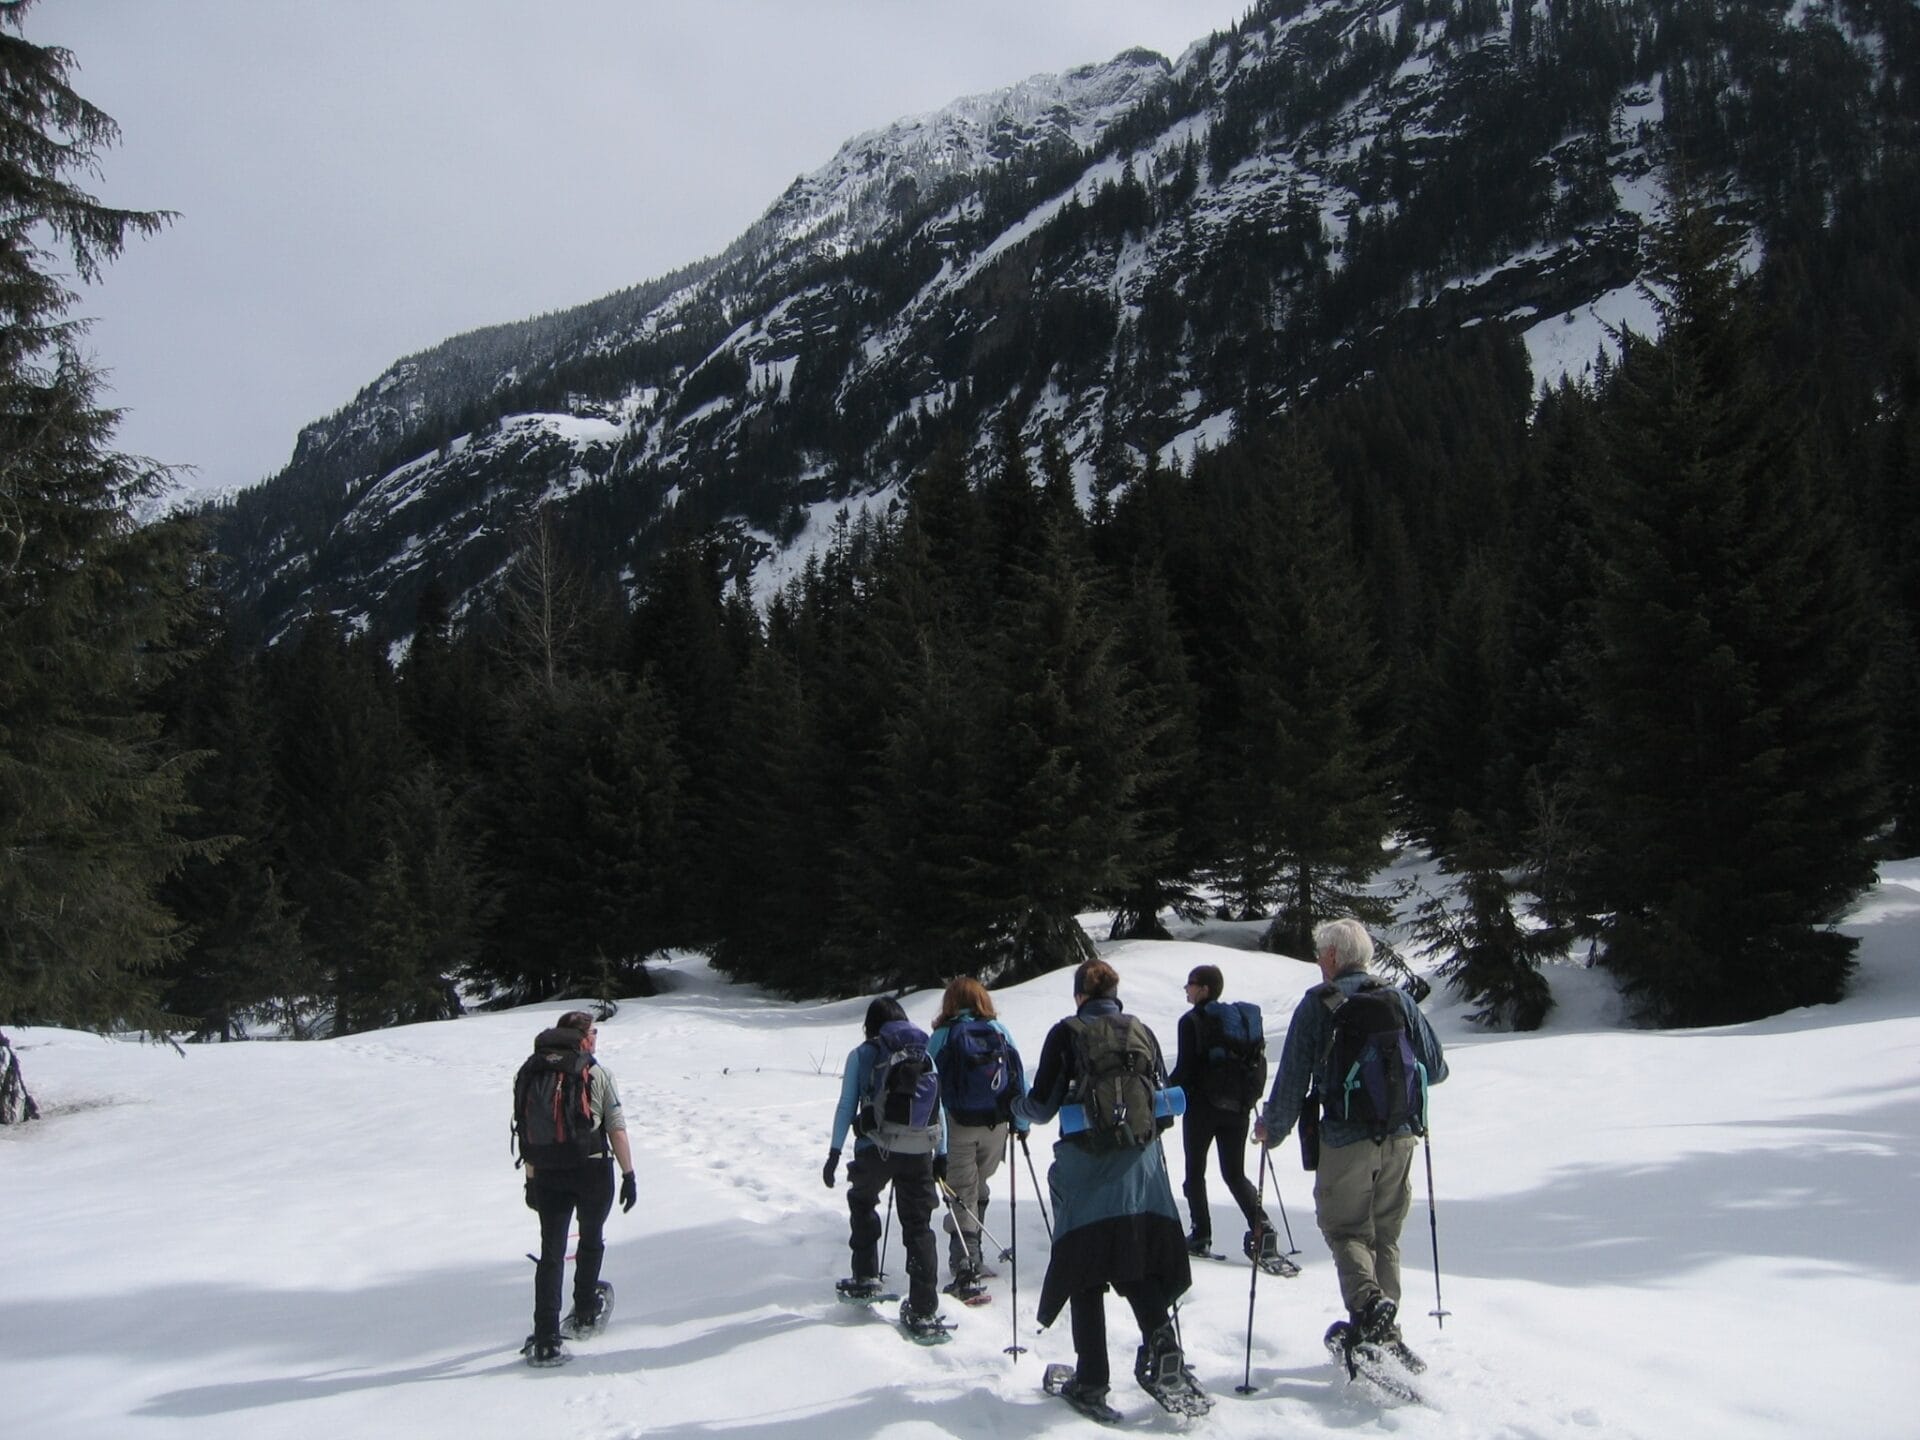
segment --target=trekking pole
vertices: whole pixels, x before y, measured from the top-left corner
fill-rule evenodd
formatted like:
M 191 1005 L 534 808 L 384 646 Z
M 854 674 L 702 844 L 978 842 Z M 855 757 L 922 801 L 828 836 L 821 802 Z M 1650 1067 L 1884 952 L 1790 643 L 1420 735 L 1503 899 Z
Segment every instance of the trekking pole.
M 1250 1281 L 1245 1357 L 1242 1383 L 1236 1387 L 1236 1393 L 1244 1395 L 1252 1394 L 1256 1389 L 1250 1381 L 1251 1347 L 1258 1277 L 1261 1267 L 1256 1257 Z M 1261 1221 L 1255 1225 L 1255 1256 L 1259 1255 L 1266 1231 L 1270 1223 L 1265 1219 L 1264 1196 L 1270 1153 L 1263 1145 L 1259 1173 L 1259 1196 Z M 1278 1198 L 1278 1187 L 1276 1182 L 1276 1195 Z
M 943 1178 L 937 1182 L 957 1226 L 964 1232 L 964 1226 L 960 1223 L 963 1219 L 971 1222 L 977 1233 L 993 1244 L 998 1251 L 1005 1254 L 1005 1249 L 994 1235 L 959 1199 L 957 1193 Z
M 1025 1158 L 1034 1185 L 1036 1202 L 1039 1206 L 1050 1243 L 1054 1240 L 1053 1230 L 1044 1199 L 1041 1198 L 1041 1189 L 1033 1163 L 1025 1134 L 1019 1132 L 1019 1144 Z
M 890 1179 L 885 1196 L 886 1216 L 883 1231 L 883 1243 L 880 1255 L 880 1263 L 879 1276 L 883 1277 L 886 1273 L 885 1266 L 893 1208 L 892 1183 Z
M 1430 1138 L 1423 1132 L 1422 1136 L 1428 1189 L 1430 1231 L 1436 1290 L 1436 1307 L 1431 1313 L 1436 1320 L 1438 1328 L 1444 1329 L 1444 1319 L 1450 1312 L 1444 1308 L 1441 1298 L 1441 1287 L 1437 1240 L 1437 1217 L 1435 1212 L 1433 1174 L 1431 1157 Z
M 1290 1222 L 1287 1215 L 1283 1194 L 1276 1178 L 1276 1200 L 1281 1212 L 1289 1247 L 1287 1253 L 1290 1257 L 1300 1253 L 1291 1233 Z M 1263 1147 L 1262 1158 L 1262 1169 L 1264 1174 L 1268 1153 Z
M 1019 1355 L 1026 1353 L 1026 1348 L 1018 1344 L 1018 1256 L 1017 1252 L 1018 1234 L 1017 1211 L 1017 1167 L 1008 1163 L 1011 1244 L 1003 1255 L 1011 1258 L 1011 1310 L 1010 1319 L 1012 1342 L 1003 1352 L 1011 1355 L 1017 1365 Z M 1013 1132 L 1010 1125 L 1008 1140 L 1010 1146 Z

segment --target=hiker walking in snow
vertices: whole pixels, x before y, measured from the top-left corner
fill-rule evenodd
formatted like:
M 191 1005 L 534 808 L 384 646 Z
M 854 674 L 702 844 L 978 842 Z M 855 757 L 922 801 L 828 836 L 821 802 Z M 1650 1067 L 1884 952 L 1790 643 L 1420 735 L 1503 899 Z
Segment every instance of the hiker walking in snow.
M 961 976 L 947 986 L 926 1048 L 939 1073 L 942 1104 L 945 1112 L 947 1165 L 945 1185 L 950 1207 L 943 1225 L 949 1237 L 950 1293 L 965 1301 L 980 1297 L 988 1274 L 981 1246 L 981 1232 L 989 1199 L 988 1183 L 1007 1152 L 1012 1102 L 1026 1092 L 1024 1070 L 1012 1037 L 997 1018 L 989 993 L 977 979 Z
M 1169 1308 L 1191 1285 L 1190 1265 L 1159 1137 L 1158 1094 L 1165 1086 L 1164 1060 L 1157 1040 L 1145 1023 L 1123 1011 L 1118 995 L 1119 975 L 1105 960 L 1091 960 L 1078 967 L 1073 980 L 1076 1014 L 1053 1025 L 1044 1042 L 1029 1095 L 1013 1104 L 1014 1120 L 1045 1124 L 1059 1115 L 1062 1123 L 1048 1179 L 1054 1210 L 1053 1244 L 1038 1306 L 1038 1323 L 1047 1327 L 1068 1306 L 1077 1365 L 1058 1391 L 1079 1409 L 1106 1418 L 1110 1375 L 1103 1292 L 1110 1285 L 1128 1302 L 1141 1334 L 1134 1375 L 1164 1407 L 1195 1414 L 1207 1404 L 1187 1370 Z
M 1316 1216 L 1332 1255 L 1349 1319 L 1328 1330 L 1328 1345 L 1371 1342 L 1416 1365 L 1395 1323 L 1401 1294 L 1400 1234 L 1412 1200 L 1411 1162 L 1425 1123 L 1425 1089 L 1448 1075 L 1441 1044 L 1412 998 L 1368 974 L 1374 944 L 1361 922 L 1345 917 L 1320 924 L 1313 935 L 1323 982 L 1303 995 L 1292 1016 L 1272 1090 L 1254 1134 L 1270 1150 L 1300 1122 L 1312 1149 L 1311 1128 L 1317 1122 Z
M 525 1203 L 539 1215 L 542 1240 L 535 1281 L 534 1330 L 522 1350 L 532 1366 L 565 1364 L 562 1338 L 588 1338 L 604 1327 L 612 1308 L 612 1287 L 600 1279 L 604 1248 L 604 1227 L 616 1195 L 610 1153 L 620 1166 L 619 1200 L 624 1213 L 636 1204 L 637 1186 L 621 1104 L 613 1077 L 594 1057 L 598 1027 L 591 1013 L 572 1010 L 536 1038 L 533 1055 L 522 1065 L 515 1082 L 515 1128 L 526 1173 Z M 563 1323 L 560 1308 L 569 1235 L 576 1213 L 579 1225 L 572 1309 Z
M 864 1022 L 865 1039 L 847 1055 L 822 1179 L 832 1189 L 848 1129 L 855 1131 L 855 1151 L 847 1170 L 852 1276 L 838 1286 L 845 1299 L 871 1301 L 881 1294 L 879 1251 L 883 1228 L 877 1202 L 890 1182 L 901 1227 L 910 1290 L 899 1317 L 911 1335 L 933 1338 L 938 1326 L 938 1257 L 931 1219 L 937 1202 L 936 1175 L 944 1177 L 947 1164 L 936 1073 L 926 1053 L 927 1036 L 911 1023 L 897 1000 L 881 996 L 870 1003 Z
M 1191 971 L 1185 987 L 1190 1008 L 1177 1025 L 1177 1058 L 1170 1082 L 1182 1089 L 1188 1101 L 1182 1119 L 1185 1166 L 1184 1193 L 1188 1202 L 1190 1226 L 1187 1242 L 1190 1254 L 1212 1255 L 1212 1229 L 1207 1183 L 1209 1151 L 1217 1151 L 1221 1176 L 1248 1223 L 1242 1251 L 1271 1274 L 1299 1273 L 1280 1253 L 1277 1236 L 1244 1167 L 1252 1111 L 1264 1095 L 1267 1065 L 1258 1007 L 1242 1001 L 1232 1008 L 1223 1003 L 1224 976 L 1216 965 L 1200 965 Z

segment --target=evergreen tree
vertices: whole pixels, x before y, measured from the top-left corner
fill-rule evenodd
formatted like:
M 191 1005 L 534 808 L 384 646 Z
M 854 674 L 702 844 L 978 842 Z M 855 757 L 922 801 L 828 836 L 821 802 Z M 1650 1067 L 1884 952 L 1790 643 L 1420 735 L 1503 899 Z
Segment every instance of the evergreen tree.
M 1329 477 L 1318 458 L 1294 434 L 1259 437 L 1221 457 L 1217 482 L 1233 497 L 1235 513 L 1221 516 L 1241 537 L 1235 566 L 1238 652 L 1233 658 L 1234 720 L 1213 786 L 1225 824 L 1221 865 L 1226 874 L 1240 876 L 1248 900 L 1270 893 L 1279 904 L 1263 942 L 1271 949 L 1303 957 L 1312 954 L 1311 931 L 1319 921 L 1344 912 L 1376 924 L 1386 918 L 1383 905 L 1364 888 L 1383 863 L 1382 843 L 1391 827 L 1391 737 L 1380 705 L 1386 678 L 1370 635 L 1366 597 Z
M 295 640 L 284 642 L 272 658 L 273 728 L 281 810 L 286 828 L 287 865 L 283 880 L 290 898 L 303 912 L 304 948 L 320 972 L 333 1010 L 332 1033 L 342 1034 L 387 1023 L 376 995 L 386 981 L 368 959 L 369 885 L 383 856 L 385 806 L 410 763 L 393 677 L 379 646 L 363 636 L 348 641 L 331 615 L 315 615 Z
M 360 1021 L 386 1025 L 449 1018 L 463 1011 L 454 978 L 470 965 L 499 902 L 480 871 L 479 845 L 469 810 L 429 761 L 399 779 L 384 808 L 385 842 L 368 884 L 370 915 L 358 984 Z
M 181 522 L 139 527 L 134 511 L 167 483 L 163 469 L 110 449 L 116 414 L 98 404 L 99 379 L 78 347 L 84 324 L 66 317 L 76 298 L 55 272 L 62 263 L 82 280 L 94 281 L 130 235 L 153 234 L 168 216 L 105 207 L 73 184 L 118 137 L 114 122 L 70 88 L 73 55 L 20 37 L 28 0 L 10 0 L 0 7 L 0 855 L 0 1020 L 99 1027 L 156 1022 L 153 973 L 177 953 L 185 936 L 155 892 L 194 850 L 173 828 L 184 809 L 186 764 L 163 742 L 151 692 L 181 661 L 175 640 L 192 607 L 192 536 Z
M 189 779 L 189 796 L 195 809 L 184 830 L 207 847 L 168 882 L 163 893 L 172 911 L 190 927 L 191 943 L 165 968 L 165 1009 L 191 1026 L 196 1038 L 243 1039 L 256 1019 L 276 1024 L 292 1034 L 304 1034 L 321 987 L 306 965 L 299 914 L 282 884 L 284 828 L 280 819 L 272 723 L 260 664 L 238 651 L 228 633 L 209 632 L 198 659 L 168 687 L 172 732 L 180 746 L 208 756 Z
M 510 703 L 500 767 L 488 792 L 488 866 L 499 900 L 499 913 L 469 974 L 501 1003 L 520 1003 L 619 983 L 629 993 L 649 989 L 645 958 L 675 941 L 672 860 L 680 841 L 677 810 L 683 779 L 665 710 L 646 683 L 617 677 L 573 675 L 528 687 Z
M 1044 526 L 1037 565 L 1015 576 L 979 694 L 991 747 L 982 791 L 987 893 L 998 898 L 1003 918 L 994 935 L 1009 978 L 1023 978 L 1092 957 L 1094 950 L 1076 915 L 1094 902 L 1114 903 L 1165 858 L 1163 837 L 1143 827 L 1140 795 L 1159 718 L 1142 715 L 1137 683 L 1124 664 L 1117 625 L 1090 578 L 1085 539 L 1077 510 L 1069 518 L 1056 512 Z
M 1428 896 L 1418 909 L 1412 933 L 1441 957 L 1438 972 L 1459 994 L 1481 1007 L 1469 1020 L 1515 1030 L 1537 1030 L 1553 1006 L 1552 993 L 1539 968 L 1542 961 L 1565 951 L 1566 933 L 1553 926 L 1526 923 L 1519 914 L 1521 881 L 1503 864 L 1497 840 L 1490 840 L 1468 815 L 1460 815 L 1450 826 L 1451 848 L 1441 868 L 1455 879 L 1457 904 L 1439 896 Z
M 1608 427 L 1611 473 L 1600 497 L 1602 573 L 1588 731 L 1578 784 L 1592 847 L 1574 882 L 1604 948 L 1604 960 L 1656 1021 L 1679 1024 L 1724 1023 L 1840 997 L 1856 943 L 1830 926 L 1875 875 L 1869 843 L 1884 814 L 1877 786 L 1878 727 L 1870 692 L 1870 626 L 1852 550 L 1844 542 L 1783 401 L 1758 372 L 1757 320 L 1738 279 L 1739 236 L 1690 196 L 1676 195 L 1656 230 L 1649 291 L 1661 322 L 1658 346 L 1630 340 L 1616 376 Z

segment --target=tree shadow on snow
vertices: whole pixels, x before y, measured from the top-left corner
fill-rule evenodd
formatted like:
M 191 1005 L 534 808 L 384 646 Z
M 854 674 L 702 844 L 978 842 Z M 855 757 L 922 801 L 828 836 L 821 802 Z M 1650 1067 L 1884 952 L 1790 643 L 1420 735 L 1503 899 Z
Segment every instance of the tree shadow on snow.
M 215 1371 L 226 1361 L 255 1372 L 280 1363 L 286 1373 L 191 1386 L 151 1396 L 135 1413 L 185 1418 L 298 1403 L 366 1389 L 462 1379 L 524 1367 L 517 1350 L 530 1324 L 533 1270 L 524 1262 L 414 1273 L 394 1282 L 345 1290 L 275 1290 L 231 1282 L 159 1287 L 118 1296 L 112 1306 L 55 1308 L 0 1302 L 0 1331 L 21 1337 L 10 1348 L 16 1359 L 52 1358 L 92 1353 Z M 817 1245 L 797 1245 L 781 1227 L 743 1227 L 736 1223 L 652 1234 L 624 1242 L 612 1234 L 604 1273 L 620 1292 L 614 1324 L 603 1338 L 576 1348 L 569 1374 L 608 1375 L 697 1365 L 798 1328 L 819 1323 L 873 1322 L 831 1299 L 832 1262 Z
M 1488 1278 L 1519 1278 L 1560 1285 L 1658 1283 L 1724 1259 L 1768 1257 L 1920 1283 L 1920 1248 L 1912 1244 L 1912 1196 L 1920 1190 L 1920 1092 L 1911 1087 L 1876 1107 L 1850 1115 L 1796 1114 L 1719 1129 L 1814 1129 L 1826 1132 L 1818 1141 L 1733 1153 L 1702 1151 L 1651 1165 L 1570 1166 L 1546 1186 L 1497 1198 L 1449 1201 L 1445 1193 L 1445 1168 L 1453 1159 L 1439 1142 L 1434 1146 L 1443 1268 Z M 1403 1265 L 1415 1267 L 1415 1255 L 1426 1251 L 1425 1194 L 1419 1191 L 1403 1239 Z

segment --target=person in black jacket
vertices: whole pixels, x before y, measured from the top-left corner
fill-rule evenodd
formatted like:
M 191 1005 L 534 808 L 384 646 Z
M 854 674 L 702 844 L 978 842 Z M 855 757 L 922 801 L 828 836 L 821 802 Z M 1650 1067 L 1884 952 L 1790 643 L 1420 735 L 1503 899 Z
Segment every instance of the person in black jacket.
M 1191 1254 L 1208 1255 L 1212 1250 L 1212 1229 L 1207 1186 L 1208 1150 L 1216 1150 L 1222 1177 L 1247 1222 L 1248 1232 L 1243 1241 L 1243 1252 L 1273 1271 L 1282 1265 L 1275 1231 L 1261 1204 L 1259 1193 L 1246 1176 L 1245 1159 L 1252 1109 L 1261 1096 L 1247 1096 L 1243 1105 L 1228 1086 L 1213 1083 L 1203 1028 L 1203 1007 L 1222 998 L 1225 979 L 1217 966 L 1201 964 L 1189 974 L 1185 993 L 1191 1008 L 1178 1020 L 1177 1059 L 1170 1081 L 1184 1090 L 1187 1105 L 1182 1120 L 1185 1158 L 1185 1189 L 1191 1226 L 1186 1243 Z
M 1191 1286 L 1190 1266 L 1162 1149 L 1157 1140 L 1131 1147 L 1098 1149 L 1085 1130 L 1057 1141 L 1048 1180 L 1054 1211 L 1053 1244 L 1038 1307 L 1038 1322 L 1046 1327 L 1069 1305 L 1077 1367 L 1065 1393 L 1078 1404 L 1103 1405 L 1110 1383 L 1103 1291 L 1110 1285 L 1131 1307 L 1143 1340 L 1136 1357 L 1135 1377 L 1165 1405 L 1164 1393 L 1191 1387 L 1169 1307 Z M 1095 960 L 1080 965 L 1074 979 L 1076 1014 L 1056 1024 L 1046 1037 L 1028 1093 L 1012 1105 L 1015 1122 L 1049 1123 L 1066 1103 L 1079 1102 L 1084 1092 L 1077 1026 L 1138 1025 L 1152 1049 L 1156 1084 L 1164 1080 L 1164 1064 L 1157 1040 L 1138 1018 L 1124 1014 L 1118 998 L 1119 976 L 1107 962 Z
M 576 1164 L 525 1164 L 525 1202 L 540 1218 L 541 1248 L 535 1272 L 534 1331 L 522 1349 L 531 1365 L 559 1365 L 567 1359 L 561 1338 L 583 1338 L 597 1332 L 604 1322 L 610 1288 L 599 1279 L 605 1249 L 604 1228 L 617 1195 L 612 1160 L 617 1160 L 620 1172 L 618 1196 L 623 1212 L 630 1212 L 637 1200 L 637 1182 L 619 1094 L 611 1073 L 592 1056 L 597 1042 L 597 1021 L 588 1011 L 569 1011 L 535 1042 L 584 1053 L 591 1124 L 590 1157 Z M 578 1217 L 572 1310 L 563 1322 L 560 1312 L 569 1234 Z

